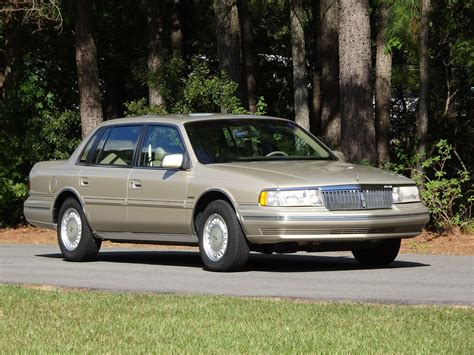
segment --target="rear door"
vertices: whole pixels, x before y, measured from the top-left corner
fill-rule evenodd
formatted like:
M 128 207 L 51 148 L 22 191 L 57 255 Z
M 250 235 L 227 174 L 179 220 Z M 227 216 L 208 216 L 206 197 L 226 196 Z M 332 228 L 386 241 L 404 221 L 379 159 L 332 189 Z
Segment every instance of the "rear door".
M 126 203 L 128 178 L 132 170 L 134 151 L 139 139 L 143 125 L 121 125 L 108 127 L 90 155 L 88 163 L 83 166 L 80 172 L 78 188 L 86 206 L 89 223 L 94 231 L 127 231 L 127 212 Z
M 188 182 L 191 172 L 177 169 L 165 169 L 160 166 L 164 156 L 171 154 L 186 154 L 183 141 L 177 126 L 170 124 L 153 124 L 148 126 L 142 142 L 137 165 L 132 171 L 128 180 L 128 196 L 127 200 L 128 210 L 128 223 L 131 231 L 168 234 L 186 234 L 191 233 L 191 226 L 186 224 L 186 215 L 185 202 Z

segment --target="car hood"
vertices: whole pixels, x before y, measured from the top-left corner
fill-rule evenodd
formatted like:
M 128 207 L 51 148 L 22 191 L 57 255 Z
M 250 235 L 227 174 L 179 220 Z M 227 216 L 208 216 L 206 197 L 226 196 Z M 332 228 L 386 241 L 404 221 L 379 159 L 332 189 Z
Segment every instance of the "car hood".
M 358 165 L 340 161 L 256 161 L 252 162 L 238 162 L 212 165 L 213 169 L 225 171 L 266 181 L 280 187 L 307 186 L 321 186 L 351 184 L 375 184 L 394 185 L 413 184 L 412 180 L 389 171 L 371 167 Z

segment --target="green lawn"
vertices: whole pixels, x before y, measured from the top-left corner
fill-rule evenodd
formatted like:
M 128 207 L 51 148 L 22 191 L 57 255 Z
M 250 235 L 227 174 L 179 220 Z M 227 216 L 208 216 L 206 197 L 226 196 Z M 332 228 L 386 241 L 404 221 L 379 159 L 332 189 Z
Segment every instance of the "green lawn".
M 144 295 L 62 290 L 49 291 L 15 286 L 0 286 L 0 353 L 26 352 L 113 352 L 262 353 L 327 352 L 350 353 L 474 353 L 474 309 L 444 306 L 400 306 L 305 302 L 289 300 L 258 299 L 200 296 Z

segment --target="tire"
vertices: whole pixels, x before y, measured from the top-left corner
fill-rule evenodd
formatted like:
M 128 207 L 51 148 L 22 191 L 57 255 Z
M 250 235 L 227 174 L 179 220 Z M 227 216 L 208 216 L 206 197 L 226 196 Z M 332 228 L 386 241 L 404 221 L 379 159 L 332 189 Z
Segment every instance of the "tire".
M 72 198 L 67 198 L 62 205 L 59 211 L 57 228 L 58 244 L 63 255 L 67 260 L 74 261 L 85 261 L 94 259 L 97 255 L 100 249 L 101 244 L 101 240 L 94 238 L 84 213 L 82 207 L 76 199 Z
M 222 200 L 216 200 L 208 205 L 204 211 L 198 227 L 199 243 L 199 248 L 201 257 L 204 264 L 209 270 L 222 272 L 237 271 L 242 270 L 246 263 L 249 255 L 249 247 L 233 208 L 226 202 Z
M 355 258 L 360 264 L 368 266 L 386 266 L 393 262 L 398 255 L 401 243 L 401 238 L 395 239 L 389 239 L 383 240 L 377 243 L 376 246 L 370 248 L 358 249 L 352 250 L 352 253 Z

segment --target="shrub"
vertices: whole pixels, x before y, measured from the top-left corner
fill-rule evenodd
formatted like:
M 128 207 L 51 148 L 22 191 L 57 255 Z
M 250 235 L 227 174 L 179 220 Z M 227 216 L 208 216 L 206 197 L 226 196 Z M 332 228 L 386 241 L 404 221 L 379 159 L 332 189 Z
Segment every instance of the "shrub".
M 391 170 L 411 176 L 420 188 L 421 196 L 423 201 L 430 211 L 432 226 L 441 231 L 450 231 L 461 228 L 469 232 L 472 228 L 471 212 L 474 198 L 470 184 L 471 180 L 469 171 L 460 160 L 453 147 L 445 140 L 441 140 L 433 147 L 431 155 L 422 163 L 423 171 L 418 171 L 415 167 L 419 158 L 416 154 L 409 154 L 399 146 L 395 147 L 396 162 L 386 166 Z M 459 160 L 454 162 L 453 155 Z
M 421 195 L 424 202 L 429 209 L 435 226 L 443 230 L 451 230 L 467 226 L 471 218 L 471 211 L 474 200 L 474 196 L 469 188 L 470 178 L 469 172 L 464 166 L 460 169 L 456 169 L 450 174 L 448 174 L 448 166 L 452 159 L 454 148 L 445 140 L 441 140 L 436 144 L 434 153 L 427 159 L 423 162 L 422 166 L 426 172 L 415 174 L 415 178 L 419 183 L 421 180 Z

